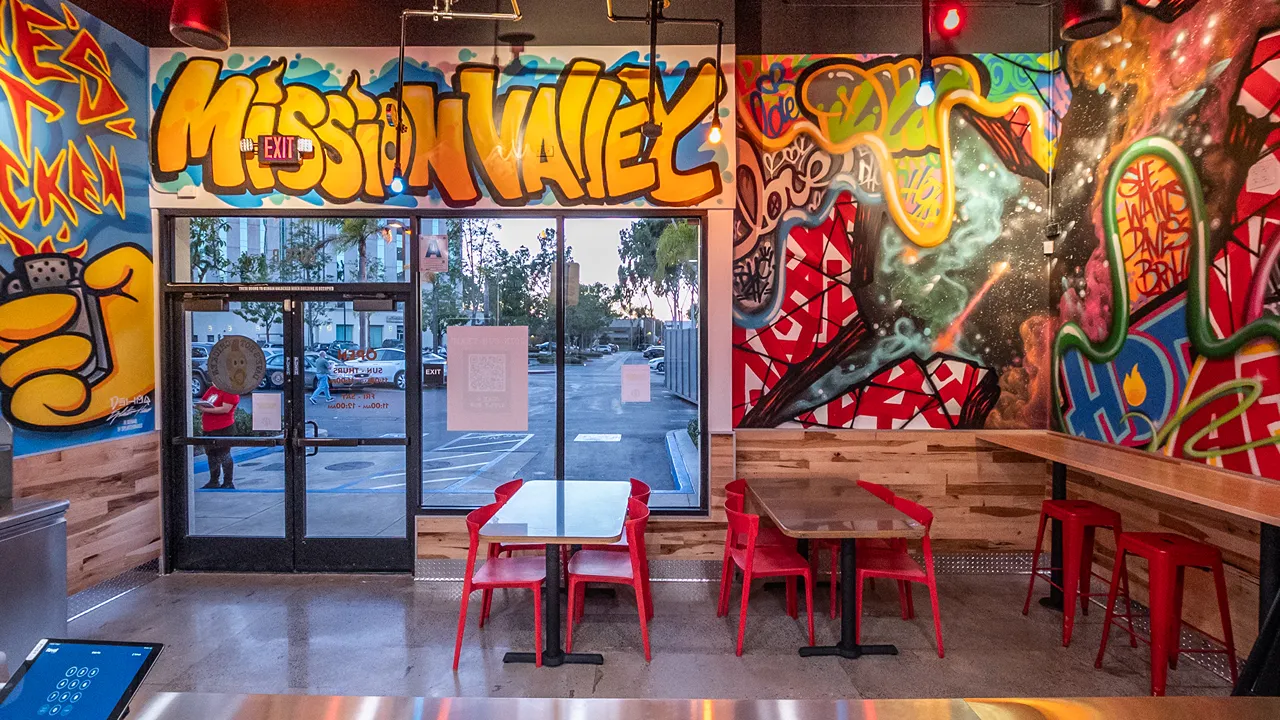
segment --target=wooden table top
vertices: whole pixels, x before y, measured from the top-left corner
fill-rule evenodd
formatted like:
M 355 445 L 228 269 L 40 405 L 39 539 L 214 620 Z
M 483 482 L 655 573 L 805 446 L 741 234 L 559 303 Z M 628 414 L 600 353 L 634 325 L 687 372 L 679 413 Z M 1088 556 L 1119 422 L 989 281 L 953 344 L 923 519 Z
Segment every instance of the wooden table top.
M 568 480 L 563 482 L 551 481 L 529 481 L 524 483 L 510 499 L 480 530 L 480 537 L 487 541 L 510 542 L 538 542 L 562 544 L 589 544 L 615 542 L 622 536 L 631 484 L 625 482 Z
M 1031 430 L 1027 431 L 985 431 L 977 433 L 978 439 L 1114 480 L 1165 494 L 1235 515 L 1274 525 L 1280 525 L 1280 482 L 1240 473 L 1165 455 L 1083 439 L 1052 431 Z
M 748 481 L 748 492 L 784 534 L 801 539 L 889 538 L 918 538 L 924 536 L 924 527 L 847 478 L 755 478 Z

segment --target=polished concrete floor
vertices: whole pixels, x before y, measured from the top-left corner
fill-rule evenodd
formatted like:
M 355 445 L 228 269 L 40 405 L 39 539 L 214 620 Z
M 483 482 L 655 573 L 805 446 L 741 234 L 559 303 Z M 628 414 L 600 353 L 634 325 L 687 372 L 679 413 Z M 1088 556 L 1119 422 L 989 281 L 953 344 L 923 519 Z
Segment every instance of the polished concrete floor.
M 863 641 L 897 643 L 901 655 L 848 660 L 799 658 L 795 651 L 805 640 L 803 624 L 784 615 L 780 588 L 759 588 L 753 593 L 744 656 L 733 655 L 737 600 L 728 619 L 714 617 L 715 583 L 653 583 L 657 616 L 652 624 L 653 661 L 645 664 L 631 592 L 589 599 L 585 621 L 576 629 L 575 649 L 603 652 L 605 665 L 546 668 L 502 664 L 506 649 L 532 649 L 532 606 L 527 592 L 497 593 L 491 622 L 477 629 L 479 602 L 472 602 L 459 672 L 450 669 L 461 583 L 416 582 L 404 576 L 179 574 L 160 578 L 70 623 L 72 637 L 163 642 L 167 646 L 148 679 L 148 689 L 185 691 L 458 696 L 720 698 L 859 698 L 1146 695 L 1149 683 L 1144 645 L 1134 651 L 1116 634 L 1102 671 L 1092 667 L 1100 636 L 1101 611 L 1081 619 L 1071 648 L 1060 647 L 1060 616 L 1035 605 L 1029 618 L 1020 615 L 1026 575 L 944 575 L 939 577 L 946 658 L 937 658 L 927 594 L 917 588 L 915 621 L 901 621 L 891 583 L 880 583 L 868 598 Z M 1186 659 L 1170 674 L 1169 695 L 1228 694 L 1228 683 Z M 818 642 L 832 642 L 838 633 L 823 591 L 817 602 Z

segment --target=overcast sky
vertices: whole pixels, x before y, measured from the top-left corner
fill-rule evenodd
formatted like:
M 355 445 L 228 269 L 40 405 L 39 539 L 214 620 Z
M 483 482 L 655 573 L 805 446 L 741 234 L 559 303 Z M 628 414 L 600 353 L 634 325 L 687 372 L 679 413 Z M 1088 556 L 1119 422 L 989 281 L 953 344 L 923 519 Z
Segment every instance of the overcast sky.
M 617 273 L 620 263 L 618 251 L 620 243 L 619 231 L 630 227 L 632 218 L 566 218 L 565 223 L 565 243 L 572 251 L 572 257 L 580 264 L 580 283 L 584 285 L 599 282 L 611 287 L 617 283 Z M 555 219 L 550 217 L 530 218 L 507 217 L 493 222 L 501 227 L 495 233 L 497 240 L 506 250 L 513 251 L 524 246 L 535 252 L 539 248 L 538 236 L 544 228 L 555 228 Z M 666 300 L 654 297 L 652 303 L 655 317 L 669 321 L 671 313 Z

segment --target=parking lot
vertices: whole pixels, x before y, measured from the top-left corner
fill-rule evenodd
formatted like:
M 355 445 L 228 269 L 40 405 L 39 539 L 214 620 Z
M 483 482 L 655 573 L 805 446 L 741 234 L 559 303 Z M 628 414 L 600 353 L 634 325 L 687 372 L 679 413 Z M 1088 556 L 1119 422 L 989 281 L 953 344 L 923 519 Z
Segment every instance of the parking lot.
M 650 372 L 650 403 L 621 403 L 621 365 L 646 363 L 639 353 L 626 351 L 566 367 L 566 476 L 571 479 L 625 480 L 635 476 L 654 487 L 653 505 L 687 506 L 687 497 L 677 485 L 667 442 L 668 431 L 682 431 L 697 414 L 697 407 L 666 392 L 661 374 Z M 529 377 L 529 424 L 523 432 L 451 432 L 446 428 L 446 388 L 423 390 L 423 503 L 439 507 L 473 507 L 488 501 L 495 486 L 514 478 L 553 478 L 556 416 L 554 368 L 533 365 Z M 401 447 L 359 448 L 325 448 L 307 460 L 308 533 L 313 536 L 354 536 L 398 534 L 404 529 L 405 456 Z M 273 536 L 284 533 L 284 452 L 277 448 L 237 448 L 235 490 L 194 490 L 192 528 L 194 534 Z M 306 419 L 317 423 L 321 437 L 392 437 L 405 433 L 404 393 L 392 387 L 375 387 L 348 394 L 335 394 L 332 402 L 306 406 Z M 193 458 L 193 489 L 208 481 L 207 461 L 201 456 Z M 252 413 L 252 396 L 243 396 L 240 407 Z

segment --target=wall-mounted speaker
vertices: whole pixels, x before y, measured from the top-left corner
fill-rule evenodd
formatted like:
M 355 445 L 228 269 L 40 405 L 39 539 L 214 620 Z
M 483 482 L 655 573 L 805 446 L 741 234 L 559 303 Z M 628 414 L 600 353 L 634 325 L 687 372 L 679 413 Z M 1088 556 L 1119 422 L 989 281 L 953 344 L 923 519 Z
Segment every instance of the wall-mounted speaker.
M 170 26 L 171 35 L 184 44 L 208 51 L 224 51 L 230 47 L 229 20 L 226 0 L 174 0 L 171 13 Z
M 1122 0 L 1063 0 L 1063 22 L 1060 33 L 1062 39 L 1068 41 L 1077 41 L 1096 37 L 1115 28 L 1120 24 L 1122 15 Z

